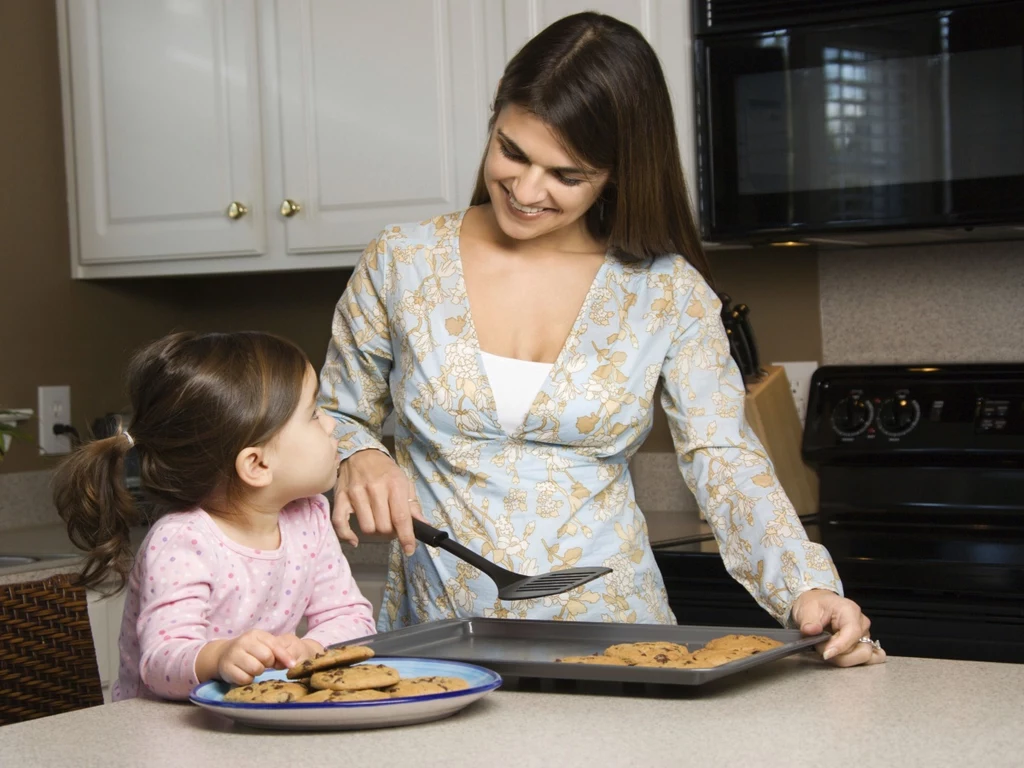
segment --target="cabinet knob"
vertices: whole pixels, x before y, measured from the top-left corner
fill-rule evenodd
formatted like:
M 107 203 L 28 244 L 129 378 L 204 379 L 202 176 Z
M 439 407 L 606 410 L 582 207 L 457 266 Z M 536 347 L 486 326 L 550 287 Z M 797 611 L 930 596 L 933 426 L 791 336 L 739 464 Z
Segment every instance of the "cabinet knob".
M 242 203 L 235 201 L 228 206 L 227 215 L 230 219 L 235 220 L 242 218 L 247 214 L 248 208 Z
M 282 203 L 280 209 L 281 215 L 285 217 L 291 217 L 300 212 L 302 206 L 290 199 L 285 199 Z

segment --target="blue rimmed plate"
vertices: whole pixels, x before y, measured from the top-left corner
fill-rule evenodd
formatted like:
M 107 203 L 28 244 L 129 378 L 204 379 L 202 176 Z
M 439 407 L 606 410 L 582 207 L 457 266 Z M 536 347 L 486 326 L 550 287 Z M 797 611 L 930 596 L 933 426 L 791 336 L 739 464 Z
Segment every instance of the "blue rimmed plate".
M 197 685 L 190 694 L 190 700 L 200 706 L 246 726 L 286 730 L 349 730 L 407 725 L 440 719 L 453 714 L 500 686 L 503 679 L 496 673 L 482 667 L 460 662 L 418 658 L 375 658 L 371 661 L 393 667 L 402 678 L 429 676 L 461 677 L 469 684 L 467 689 L 423 696 L 353 702 L 250 704 L 224 702 L 224 696 L 231 686 L 218 680 Z M 285 670 L 269 670 L 255 680 L 286 679 Z

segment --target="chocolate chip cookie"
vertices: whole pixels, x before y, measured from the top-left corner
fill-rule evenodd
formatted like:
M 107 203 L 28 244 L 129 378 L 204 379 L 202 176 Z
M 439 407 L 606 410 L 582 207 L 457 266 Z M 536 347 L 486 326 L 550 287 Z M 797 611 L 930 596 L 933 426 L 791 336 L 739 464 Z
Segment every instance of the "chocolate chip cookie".
M 314 689 L 323 690 L 351 691 L 378 688 L 385 688 L 393 685 L 399 681 L 399 673 L 393 668 L 380 664 L 359 664 L 361 665 L 334 668 L 314 673 L 311 678 L 311 685 Z
M 307 695 L 309 691 L 305 686 L 299 683 L 282 680 L 267 680 L 233 688 L 224 695 L 224 701 L 235 703 L 281 703 L 292 702 Z
M 661 666 L 671 661 L 677 661 L 686 657 L 690 653 L 685 646 L 670 642 L 659 642 L 643 642 L 619 644 L 608 647 L 603 653 L 608 656 L 613 656 L 621 659 L 631 666 Z
M 402 679 L 385 691 L 393 698 L 422 696 L 466 689 L 470 686 L 464 679 L 455 677 L 431 676 Z
M 287 677 L 291 679 L 308 677 L 317 672 L 333 668 L 351 665 L 364 661 L 374 656 L 373 650 L 364 646 L 340 646 L 334 648 L 330 648 L 288 670 Z

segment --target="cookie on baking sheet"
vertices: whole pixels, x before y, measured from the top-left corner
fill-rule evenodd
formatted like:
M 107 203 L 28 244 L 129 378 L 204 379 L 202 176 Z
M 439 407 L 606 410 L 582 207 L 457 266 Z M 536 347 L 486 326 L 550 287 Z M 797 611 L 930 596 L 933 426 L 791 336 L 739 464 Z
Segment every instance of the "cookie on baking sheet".
M 587 656 L 569 656 L 556 659 L 556 662 L 565 663 L 588 664 L 611 665 L 629 666 L 628 662 L 618 657 L 602 655 L 589 655 Z
M 708 641 L 703 650 L 747 650 L 757 653 L 782 646 L 783 643 L 764 636 L 731 634 Z
M 625 643 L 610 646 L 604 651 L 604 655 L 613 656 L 621 659 L 631 666 L 660 666 L 670 661 L 677 661 L 687 656 L 689 652 L 686 646 L 666 641 L 659 641 L 655 642 L 647 642 Z
M 372 689 L 345 691 L 330 690 L 325 689 L 315 691 L 299 699 L 297 703 L 350 702 L 389 699 L 389 694 L 376 689 Z
M 431 676 L 403 678 L 385 691 L 392 698 L 421 696 L 468 689 L 469 685 L 464 679 L 455 677 Z
M 287 677 L 291 679 L 309 677 L 312 673 L 332 668 L 354 664 L 364 661 L 374 656 L 374 651 L 366 646 L 341 646 L 330 648 L 287 670 Z
M 311 678 L 311 685 L 314 689 L 348 691 L 390 687 L 399 681 L 400 677 L 396 670 L 383 664 L 359 664 L 361 665 L 334 668 L 314 673 Z
M 712 668 L 753 655 L 755 652 L 748 649 L 704 649 L 696 650 L 685 661 L 691 662 L 686 666 L 690 668 Z
M 283 680 L 268 680 L 247 685 L 234 687 L 225 694 L 224 701 L 235 703 L 283 703 L 295 701 L 307 695 L 309 691 L 307 687 L 299 683 Z

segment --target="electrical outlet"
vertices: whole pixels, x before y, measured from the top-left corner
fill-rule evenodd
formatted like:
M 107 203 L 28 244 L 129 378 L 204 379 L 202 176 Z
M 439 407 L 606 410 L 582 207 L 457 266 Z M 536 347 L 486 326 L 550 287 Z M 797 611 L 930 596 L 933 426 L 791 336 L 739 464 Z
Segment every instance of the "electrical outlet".
M 53 428 L 55 424 L 71 424 L 70 391 L 70 386 L 39 386 L 38 392 L 39 452 L 44 455 L 55 455 L 66 454 L 71 451 L 71 444 L 69 435 L 54 435 Z
M 774 363 L 774 365 L 781 365 L 785 370 L 786 376 L 790 386 L 801 424 L 805 421 L 811 378 L 815 370 L 819 367 L 817 361 L 806 361 L 802 362 L 788 362 Z

